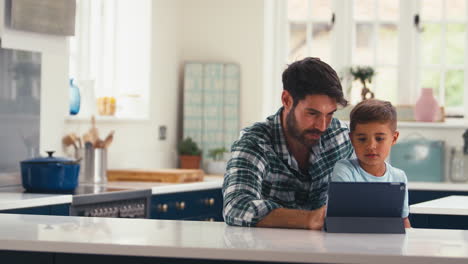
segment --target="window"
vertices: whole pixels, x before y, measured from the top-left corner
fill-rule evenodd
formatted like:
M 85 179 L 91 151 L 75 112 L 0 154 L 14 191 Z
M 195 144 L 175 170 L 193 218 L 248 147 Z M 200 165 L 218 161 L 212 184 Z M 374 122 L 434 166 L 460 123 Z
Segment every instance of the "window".
M 292 62 L 303 57 L 308 56 L 320 57 L 323 61 L 330 61 L 331 55 L 331 31 L 332 27 L 331 22 L 332 17 L 331 0 L 307 1 L 299 0 L 288 1 L 289 38 L 289 56 L 288 61 Z
M 148 116 L 148 104 L 150 77 L 151 18 L 151 0 L 140 0 L 136 2 L 131 0 L 108 1 L 104 0 L 77 0 L 76 36 L 70 39 L 70 77 L 77 80 L 82 93 L 82 100 L 88 100 L 88 104 L 83 105 L 81 112 L 88 114 L 96 114 L 96 98 L 111 97 L 116 99 L 117 108 L 115 113 L 119 117 L 144 118 Z M 89 109 L 83 109 L 86 105 Z
M 278 4 L 285 15 L 277 15 L 285 18 L 284 46 L 287 50 L 287 58 L 278 56 L 277 63 L 283 65 L 307 56 L 319 57 L 333 66 L 342 78 L 344 91 L 347 97 L 353 104 L 359 101 L 361 84 L 352 81 L 348 73 L 350 67 L 360 65 L 373 67 L 377 73 L 374 78 L 371 87 L 377 98 L 389 100 L 396 104 L 414 104 L 419 96 L 421 87 L 433 88 L 439 104 L 444 106 L 447 114 L 462 114 L 468 110 L 468 94 L 465 82 L 467 71 L 465 62 L 467 41 L 467 0 L 412 0 L 408 1 L 388 0 L 352 0 L 348 1 L 332 0 L 290 0 L 284 5 Z
M 445 105 L 448 113 L 451 114 L 463 113 L 463 108 L 466 103 L 466 98 L 464 94 L 466 67 L 465 63 L 466 57 L 467 18 L 466 9 L 466 0 L 422 0 L 420 3 L 421 25 L 419 39 L 419 61 L 420 65 L 419 70 L 419 78 L 420 87 L 429 87 L 434 89 L 434 93 L 440 104 Z

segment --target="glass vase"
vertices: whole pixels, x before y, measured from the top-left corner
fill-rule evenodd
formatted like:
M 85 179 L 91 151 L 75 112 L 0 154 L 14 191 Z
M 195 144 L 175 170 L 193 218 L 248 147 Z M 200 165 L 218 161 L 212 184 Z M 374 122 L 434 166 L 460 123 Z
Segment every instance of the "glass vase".
M 439 110 L 439 105 L 437 101 L 433 95 L 433 91 L 432 88 L 423 88 L 420 96 L 416 103 L 414 113 L 415 120 L 425 122 L 431 122 L 435 121 Z
M 81 101 L 79 89 L 74 82 L 74 79 L 72 78 L 71 77 L 69 85 L 70 89 L 70 113 L 71 115 L 75 115 L 79 113 L 80 107 L 80 99 Z

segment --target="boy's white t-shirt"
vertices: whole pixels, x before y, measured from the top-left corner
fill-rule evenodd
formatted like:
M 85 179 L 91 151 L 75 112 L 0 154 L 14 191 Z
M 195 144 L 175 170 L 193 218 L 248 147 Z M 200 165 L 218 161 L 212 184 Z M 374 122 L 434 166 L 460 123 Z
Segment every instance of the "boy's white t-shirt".
M 337 162 L 335 166 L 331 177 L 331 181 L 338 182 L 402 182 L 406 184 L 404 203 L 402 214 L 403 219 L 409 215 L 408 196 L 407 179 L 405 172 L 399 169 L 393 167 L 385 161 L 386 167 L 386 171 L 384 175 L 380 177 L 377 177 L 370 174 L 363 170 L 359 164 L 357 159 L 350 159 L 348 160 L 341 160 Z

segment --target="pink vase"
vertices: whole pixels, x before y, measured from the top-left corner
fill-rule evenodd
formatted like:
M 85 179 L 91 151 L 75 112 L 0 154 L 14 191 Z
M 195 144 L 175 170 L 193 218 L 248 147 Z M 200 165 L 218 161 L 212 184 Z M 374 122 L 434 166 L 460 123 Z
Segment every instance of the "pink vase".
M 432 88 L 422 88 L 421 94 L 416 103 L 415 108 L 414 115 L 416 121 L 431 122 L 435 121 L 439 110 L 439 105 L 437 101 L 433 95 L 433 91 Z

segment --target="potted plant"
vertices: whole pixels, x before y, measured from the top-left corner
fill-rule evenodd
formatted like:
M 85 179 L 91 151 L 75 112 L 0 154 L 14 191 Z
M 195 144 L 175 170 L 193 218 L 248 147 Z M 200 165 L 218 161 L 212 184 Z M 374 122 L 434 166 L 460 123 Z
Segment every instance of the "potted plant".
M 205 170 L 206 170 L 208 174 L 224 174 L 226 170 L 227 162 L 228 158 L 226 154 L 229 154 L 226 148 L 224 147 L 219 147 L 221 148 L 217 148 L 209 150 L 208 156 L 210 159 L 206 162 L 205 166 Z
M 354 80 L 359 80 L 362 84 L 363 85 L 361 93 L 361 97 L 363 101 L 367 99 L 371 99 L 374 98 L 374 93 L 370 91 L 370 90 L 366 85 L 366 83 L 371 83 L 372 79 L 375 74 L 375 72 L 373 68 L 369 66 L 358 66 L 354 68 L 350 68 L 350 72 L 354 78 Z
M 202 151 L 201 150 L 198 146 L 196 142 L 191 139 L 193 138 L 187 137 L 180 143 L 178 147 L 180 162 L 180 167 L 184 169 L 198 169 L 200 168 L 201 156 Z

